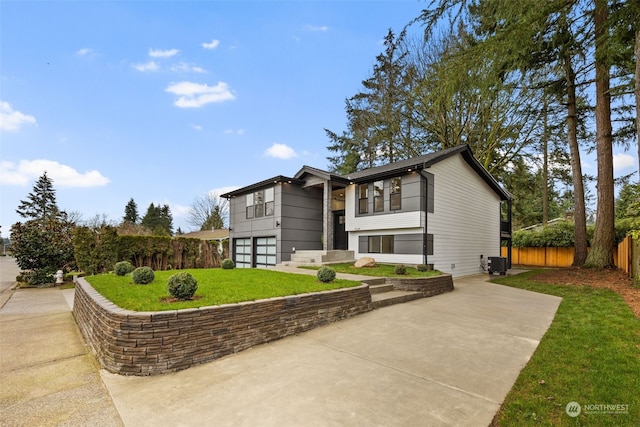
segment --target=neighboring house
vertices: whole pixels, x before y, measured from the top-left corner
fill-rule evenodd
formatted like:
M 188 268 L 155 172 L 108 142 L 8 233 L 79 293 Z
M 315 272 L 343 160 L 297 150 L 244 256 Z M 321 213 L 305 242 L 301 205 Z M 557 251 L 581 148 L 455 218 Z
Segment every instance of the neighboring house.
M 369 256 L 382 263 L 427 264 L 438 270 L 459 276 L 479 273 L 488 256 L 500 256 L 501 241 L 511 242 L 511 197 L 474 157 L 466 144 L 422 156 L 360 171 L 344 176 L 305 166 L 292 177 L 277 176 L 222 195 L 229 200 L 230 236 L 230 252 L 238 267 L 267 267 L 290 260 L 301 251 L 323 251 L 350 250 L 356 258 Z
M 217 245 L 218 251 L 221 255 L 223 252 L 223 242 L 229 240 L 229 230 L 225 229 L 215 229 L 211 230 L 204 230 L 193 232 L 186 233 L 178 237 L 195 238 L 207 241 L 214 241 Z

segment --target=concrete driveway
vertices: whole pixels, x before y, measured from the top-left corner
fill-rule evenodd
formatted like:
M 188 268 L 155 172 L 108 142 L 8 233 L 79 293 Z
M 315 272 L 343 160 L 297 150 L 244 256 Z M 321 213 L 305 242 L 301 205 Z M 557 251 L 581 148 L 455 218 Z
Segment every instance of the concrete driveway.
M 183 371 L 156 377 L 125 377 L 101 371 L 102 378 L 125 425 L 130 426 L 419 426 L 487 426 L 550 325 L 560 302 L 560 298 L 488 283 L 486 275 L 454 280 L 455 292 L 380 309 L 299 335 L 254 348 L 241 353 Z

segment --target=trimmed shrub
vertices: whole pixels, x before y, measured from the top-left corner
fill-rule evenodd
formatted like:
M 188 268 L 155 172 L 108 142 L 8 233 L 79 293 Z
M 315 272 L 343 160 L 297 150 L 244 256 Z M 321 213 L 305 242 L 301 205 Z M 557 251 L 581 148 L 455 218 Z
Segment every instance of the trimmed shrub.
M 123 261 L 116 263 L 113 268 L 114 273 L 119 276 L 125 276 L 125 275 L 130 273 L 135 269 L 134 267 L 130 262 L 126 261 Z
M 222 269 L 231 269 L 235 268 L 235 264 L 234 261 L 228 258 L 227 258 L 222 261 L 221 266 Z
M 421 272 L 425 272 L 428 271 L 428 266 L 424 264 L 420 264 L 416 266 L 417 271 Z
M 400 265 L 396 265 L 394 270 L 395 274 L 400 275 L 405 275 L 406 273 L 406 266 L 401 264 Z
M 148 284 L 154 281 L 155 275 L 154 271 L 149 267 L 143 266 L 135 269 L 132 273 L 132 279 L 135 284 Z
M 167 287 L 168 292 L 174 297 L 181 300 L 186 300 L 192 298 L 198 287 L 197 281 L 190 273 L 184 272 L 180 272 L 169 277 Z
M 331 282 L 335 279 L 336 275 L 336 273 L 334 269 L 324 266 L 323 266 L 318 270 L 317 275 L 317 277 L 320 282 L 327 283 Z

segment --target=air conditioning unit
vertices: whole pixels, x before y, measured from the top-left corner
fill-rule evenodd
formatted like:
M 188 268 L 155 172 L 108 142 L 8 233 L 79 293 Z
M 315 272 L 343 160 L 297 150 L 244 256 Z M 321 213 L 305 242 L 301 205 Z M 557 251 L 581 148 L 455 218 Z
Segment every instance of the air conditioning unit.
M 503 257 L 488 257 L 488 272 L 490 275 L 495 272 L 501 275 L 506 275 L 507 269 L 507 258 Z

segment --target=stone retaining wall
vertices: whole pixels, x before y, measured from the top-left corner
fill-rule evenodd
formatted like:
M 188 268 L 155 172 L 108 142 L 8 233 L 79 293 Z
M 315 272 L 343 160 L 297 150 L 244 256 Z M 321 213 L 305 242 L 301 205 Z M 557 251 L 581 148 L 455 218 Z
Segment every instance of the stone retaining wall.
M 438 276 L 411 278 L 386 278 L 384 283 L 393 285 L 395 290 L 411 291 L 422 293 L 424 297 L 428 297 L 440 294 L 445 292 L 449 292 L 454 290 L 452 275 L 444 273 Z
M 356 287 L 248 302 L 190 309 L 153 312 L 138 312 L 122 309 L 104 298 L 81 277 L 76 285 L 73 312 L 81 332 L 103 367 L 113 373 L 140 376 L 162 374 L 184 369 L 244 350 L 254 346 L 296 334 L 372 310 L 370 290 L 366 284 Z

